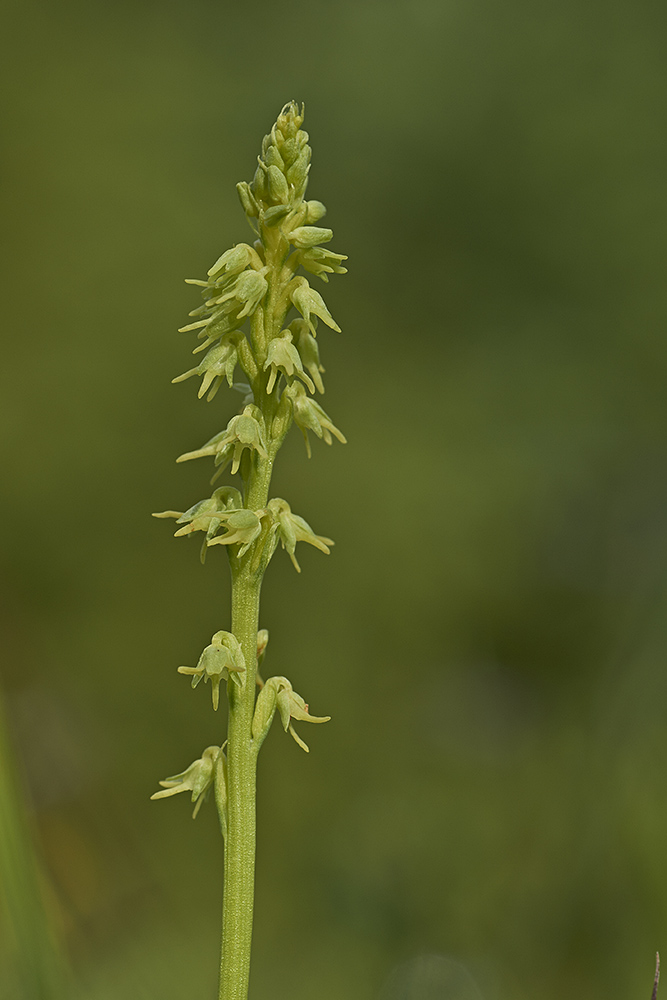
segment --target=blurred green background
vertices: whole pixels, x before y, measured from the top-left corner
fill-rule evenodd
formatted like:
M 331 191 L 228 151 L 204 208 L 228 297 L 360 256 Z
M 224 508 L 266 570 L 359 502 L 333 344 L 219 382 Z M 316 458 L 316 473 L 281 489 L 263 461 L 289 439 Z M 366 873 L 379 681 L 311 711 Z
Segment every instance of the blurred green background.
M 4 364 L 0 373 L 3 537 L 0 564 L 3 699 L 52 925 L 64 943 L 83 1000 L 211 998 L 217 986 L 221 846 L 210 806 L 193 825 L 187 801 L 148 802 L 158 779 L 181 769 L 220 736 L 224 720 L 176 674 L 228 620 L 229 576 L 220 550 L 200 568 L 195 544 L 175 540 L 150 511 L 185 507 L 208 494 L 208 465 L 173 461 L 223 426 L 238 402 L 223 391 L 210 406 L 170 379 L 188 367 L 190 341 L 175 332 L 199 298 L 181 279 L 201 276 L 221 251 L 249 236 L 233 185 L 252 176 L 261 138 L 287 99 L 304 100 L 314 153 L 309 194 L 327 203 L 335 250 L 349 254 L 350 274 L 332 281 L 325 295 L 344 335 L 320 329 L 329 411 L 350 444 L 315 447 L 311 462 L 294 433 L 279 463 L 273 490 L 337 544 L 330 558 L 303 551 L 301 577 L 279 553 L 264 584 L 262 625 L 272 633 L 267 671 L 286 674 L 330 725 L 309 732 L 309 758 L 275 727 L 260 758 L 259 845 L 253 1000 L 376 999 L 394 968 L 424 955 L 446 956 L 467 968 L 487 1000 L 623 1000 L 649 997 L 655 948 L 667 949 L 667 411 L 666 407 L 667 11 L 658 1 L 352 0 L 242 4 L 169 0 L 5 0 L 1 65 Z M 17 970 L 15 939 L 5 917 L 0 946 L 1 1000 L 34 1000 Z

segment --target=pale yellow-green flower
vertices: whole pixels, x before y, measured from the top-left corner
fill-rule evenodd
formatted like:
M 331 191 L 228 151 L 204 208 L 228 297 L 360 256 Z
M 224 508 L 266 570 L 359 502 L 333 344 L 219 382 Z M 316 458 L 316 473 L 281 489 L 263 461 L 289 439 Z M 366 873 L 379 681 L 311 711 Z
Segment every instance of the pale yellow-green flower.
M 308 325 L 314 337 L 316 333 L 316 327 L 313 320 L 314 316 L 319 318 L 328 326 L 337 332 L 341 332 L 340 328 L 331 315 L 321 295 L 310 286 L 306 278 L 297 276 L 290 285 L 290 298 L 293 304 L 303 317 Z
M 263 366 L 265 370 L 270 368 L 270 375 L 266 388 L 267 393 L 272 393 L 277 377 L 282 373 L 291 382 L 294 376 L 300 378 L 307 386 L 311 392 L 315 392 L 315 386 L 309 375 L 305 372 L 300 354 L 292 342 L 293 336 L 291 330 L 283 330 L 280 335 L 270 341 L 266 360 Z
M 319 717 L 310 715 L 308 705 L 300 695 L 295 692 L 289 680 L 281 676 L 269 677 L 257 697 L 252 726 L 253 740 L 261 745 L 269 729 L 276 710 L 278 710 L 284 730 L 289 732 L 297 743 L 306 753 L 310 749 L 294 730 L 292 720 L 314 723 L 324 723 L 330 720 L 331 716 Z
M 293 407 L 294 421 L 302 431 L 308 456 L 312 456 L 307 431 L 312 431 L 327 444 L 332 444 L 332 434 L 342 443 L 346 443 L 346 439 L 342 433 L 333 423 L 328 415 L 316 401 L 308 397 L 302 385 L 294 382 L 284 390 L 289 395 Z
M 323 536 L 316 535 L 308 523 L 301 517 L 292 513 L 290 506 L 286 501 L 279 498 L 275 498 L 270 501 L 267 508 L 272 518 L 277 539 L 288 553 L 297 572 L 302 572 L 295 556 L 295 548 L 298 541 L 305 541 L 326 554 L 330 554 L 330 546 L 334 544 L 333 540 Z
M 167 778 L 158 782 L 164 789 L 153 794 L 150 799 L 159 799 L 169 797 L 184 791 L 191 791 L 191 801 L 196 804 L 192 815 L 194 819 L 214 782 L 216 766 L 219 754 L 223 752 L 219 746 L 209 746 L 202 752 L 202 757 L 196 760 L 183 772 Z
M 199 659 L 196 667 L 180 666 L 178 672 L 192 677 L 192 687 L 195 688 L 201 680 L 211 681 L 213 709 L 217 711 L 219 700 L 219 688 L 222 681 L 232 677 L 239 686 L 243 686 L 246 669 L 245 661 L 241 646 L 233 634 L 225 631 L 219 631 L 213 635 L 210 645 L 206 646 Z

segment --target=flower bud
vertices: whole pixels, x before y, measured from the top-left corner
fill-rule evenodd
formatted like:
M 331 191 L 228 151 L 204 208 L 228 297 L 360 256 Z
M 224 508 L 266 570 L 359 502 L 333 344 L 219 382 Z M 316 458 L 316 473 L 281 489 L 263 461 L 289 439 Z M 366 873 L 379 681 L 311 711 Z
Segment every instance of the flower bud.
M 292 231 L 289 235 L 289 241 L 298 249 L 306 249 L 311 248 L 319 244 L 330 241 L 333 237 L 333 230 L 326 228 L 321 228 L 313 226 L 302 226 Z
M 287 181 L 282 171 L 276 166 L 269 166 L 267 172 L 269 192 L 274 203 L 279 204 L 286 204 L 289 200 L 289 189 Z
M 267 629 L 262 629 L 258 631 L 257 638 L 257 655 L 258 665 L 262 662 L 269 640 L 269 633 Z
M 326 214 L 326 208 L 322 202 L 315 200 L 306 201 L 307 212 L 306 221 L 308 224 L 312 224 L 318 221 Z
M 257 217 L 259 213 L 257 203 L 247 182 L 240 182 L 235 186 L 243 209 L 248 217 Z
M 280 397 L 274 418 L 271 425 L 271 436 L 278 441 L 282 441 L 288 431 L 293 419 L 292 401 L 284 391 Z
M 310 332 L 304 319 L 292 320 L 289 327 L 295 339 L 295 345 L 299 353 L 304 369 L 308 371 L 318 391 L 323 394 L 324 388 L 321 375 L 325 370 L 320 361 L 319 348 L 316 340 Z
M 273 206 L 265 211 L 262 216 L 262 221 L 265 226 L 272 227 L 276 225 L 287 215 L 290 210 L 290 206 L 286 204 L 282 204 Z
M 227 804 L 228 800 L 227 787 L 227 763 L 224 751 L 225 741 L 218 754 L 215 765 L 213 785 L 215 800 L 219 817 L 221 829 L 224 838 L 226 838 L 228 821 L 227 820 Z
M 253 739 L 260 747 L 270 728 L 276 708 L 276 691 L 273 685 L 265 684 L 258 694 L 253 715 L 251 731 Z
M 275 144 L 268 145 L 268 147 L 263 157 L 267 167 L 275 166 L 282 172 L 284 172 L 285 166 L 284 160 Z
M 280 131 L 285 140 L 295 139 L 297 135 L 304 118 L 304 104 L 299 111 L 297 103 L 292 101 L 283 107 L 280 114 L 277 119 L 276 126 Z
M 294 161 L 299 153 L 299 148 L 295 138 L 290 138 L 284 140 L 281 146 L 281 154 L 285 164 L 288 168 Z
M 263 162 L 259 159 L 257 168 L 250 186 L 251 191 L 254 197 L 257 202 L 266 201 L 268 190 L 266 175 L 266 167 Z
M 295 161 L 288 169 L 286 173 L 286 178 L 289 183 L 292 184 L 297 191 L 304 185 L 308 175 L 310 167 L 311 152 L 310 147 L 305 146 L 301 151 Z

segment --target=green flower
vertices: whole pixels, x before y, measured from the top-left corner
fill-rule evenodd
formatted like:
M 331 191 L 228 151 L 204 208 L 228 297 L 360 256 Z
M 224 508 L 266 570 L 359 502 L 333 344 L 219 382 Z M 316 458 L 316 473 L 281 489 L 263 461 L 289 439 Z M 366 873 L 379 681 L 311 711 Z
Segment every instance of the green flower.
M 200 657 L 196 667 L 181 666 L 177 669 L 179 673 L 192 676 L 192 687 L 195 688 L 202 679 L 211 681 L 213 709 L 217 711 L 219 700 L 219 687 L 222 680 L 227 680 L 231 676 L 242 689 L 244 682 L 243 676 L 246 670 L 246 664 L 240 644 L 233 634 L 223 631 L 219 631 L 212 637 L 211 644 L 206 647 Z
M 252 725 L 252 737 L 260 746 L 269 730 L 276 708 L 280 715 L 284 730 L 289 732 L 297 743 L 305 752 L 309 752 L 308 746 L 302 741 L 293 728 L 292 720 L 314 723 L 323 723 L 329 721 L 331 717 L 316 717 L 309 714 L 309 707 L 301 696 L 296 693 L 288 679 L 281 676 L 269 677 L 257 698 Z
M 295 549 L 297 542 L 302 541 L 307 542 L 326 554 L 330 554 L 330 546 L 335 543 L 327 537 L 316 535 L 306 521 L 299 516 L 292 513 L 290 506 L 286 501 L 279 498 L 275 498 L 269 501 L 267 509 L 270 514 L 274 524 L 275 538 L 281 542 L 282 546 L 288 553 L 297 572 L 302 572 L 295 556 Z
M 304 372 L 302 361 L 299 352 L 292 342 L 292 331 L 284 330 L 269 343 L 267 358 L 264 364 L 264 370 L 270 367 L 271 371 L 266 389 L 267 393 L 272 393 L 277 377 L 281 372 L 290 382 L 296 376 L 302 380 L 314 394 L 315 386 L 309 375 Z
M 309 707 L 301 696 L 294 691 L 288 681 L 289 686 L 285 685 L 279 689 L 276 696 L 277 706 L 285 732 L 289 731 L 296 742 L 305 752 L 309 752 L 309 748 L 305 742 L 301 740 L 295 731 L 291 720 L 315 723 L 323 723 L 330 721 L 330 717 L 316 717 L 309 714 Z
M 238 274 L 245 270 L 251 262 L 255 265 L 259 260 L 256 251 L 247 244 L 242 243 L 236 245 L 223 253 L 207 272 L 209 279 L 216 280 L 223 274 L 229 275 Z M 189 283 L 206 285 L 210 283 L 200 282 L 191 279 Z M 259 268 L 263 267 L 260 260 Z
M 233 300 L 241 305 L 242 309 L 238 314 L 239 319 L 252 315 L 268 290 L 268 284 L 264 276 L 268 269 L 264 267 L 261 271 L 249 270 L 244 271 L 233 281 L 231 289 L 215 299 L 211 300 L 211 304 L 222 305 Z
M 238 470 L 242 453 L 245 449 L 257 451 L 264 459 L 268 458 L 267 447 L 261 422 L 261 411 L 252 404 L 246 406 L 241 414 L 234 417 L 230 420 L 225 433 L 219 444 L 218 451 L 223 451 L 227 445 L 233 446 L 233 459 L 231 473 L 235 474 Z
M 230 387 L 233 385 L 234 372 L 238 361 L 238 353 L 236 345 L 225 339 L 224 342 L 210 349 L 198 366 L 173 379 L 171 383 L 177 383 L 185 380 L 194 375 L 204 375 L 197 397 L 202 398 L 214 383 L 206 400 L 211 401 L 217 392 L 224 375 Z
M 158 518 L 172 517 L 177 519 L 177 523 L 185 525 L 177 531 L 175 536 L 181 536 L 199 530 L 208 531 L 211 521 L 219 520 L 221 513 L 242 507 L 242 499 L 239 491 L 231 487 L 226 486 L 216 489 L 212 496 L 196 503 L 185 512 L 181 512 L 169 510 L 152 514 Z
M 197 354 L 206 350 L 222 338 L 228 337 L 231 342 L 231 334 L 238 334 L 233 341 L 238 351 L 241 340 L 239 333 L 239 328 L 243 323 L 243 319 L 239 319 L 240 305 L 234 303 L 235 308 L 224 314 L 218 314 L 215 319 L 198 332 L 198 338 L 203 342 L 191 352 Z
M 216 458 L 216 464 L 219 464 L 217 460 L 221 462 L 226 459 L 225 464 L 229 464 L 232 458 L 234 449 L 233 444 L 229 443 L 227 439 L 227 428 L 223 431 L 219 432 L 206 442 L 201 448 L 181 455 L 176 459 L 177 463 L 187 461 L 201 457 L 206 457 L 211 456 Z
M 233 487 L 225 486 L 215 490 L 211 497 L 198 502 L 185 512 L 173 511 L 169 510 L 152 514 L 158 518 L 175 518 L 177 523 L 184 525 L 175 532 L 175 537 L 191 534 L 196 531 L 204 531 L 205 535 L 200 556 L 202 562 L 204 562 L 207 543 L 216 533 L 224 522 L 228 512 L 239 510 L 243 504 L 240 492 Z
M 207 339 L 200 349 L 204 349 L 221 337 L 241 326 L 246 316 L 251 315 L 268 288 L 264 275 L 266 268 L 255 249 L 246 244 L 239 244 L 224 253 L 209 270 L 207 280 L 186 279 L 186 283 L 201 287 L 205 302 L 188 314 L 196 320 L 179 329 L 179 333 L 199 330 L 198 337 Z
M 234 544 L 242 545 L 237 554 L 237 558 L 241 558 L 260 535 L 262 528 L 261 520 L 256 513 L 246 509 L 241 509 L 226 514 L 222 520 L 223 525 L 227 529 L 225 535 L 218 535 L 206 540 L 209 547 L 215 544 L 227 545 Z
M 192 815 L 195 818 L 215 779 L 216 766 L 219 756 L 223 752 L 220 746 L 209 746 L 203 752 L 201 758 L 196 760 L 184 771 L 178 774 L 159 781 L 164 790 L 156 792 L 150 798 L 154 800 L 164 798 L 186 791 L 191 792 L 191 801 L 196 804 Z
M 337 332 L 341 332 L 340 327 L 336 324 L 320 294 L 311 288 L 307 280 L 300 276 L 293 279 L 290 285 L 290 298 L 293 304 L 304 318 L 312 333 L 315 337 L 316 329 L 311 316 L 317 316 L 328 326 Z
M 321 278 L 324 282 L 328 282 L 328 274 L 332 273 L 343 274 L 347 273 L 347 269 L 341 266 L 341 262 L 349 258 L 345 255 L 337 254 L 325 248 L 319 247 L 314 247 L 301 251 L 298 255 L 299 263 L 308 271 Z
M 332 444 L 332 434 L 342 443 L 347 443 L 346 439 L 340 430 L 335 427 L 329 417 L 320 405 L 308 396 L 300 383 L 294 382 L 284 390 L 292 402 L 295 423 L 299 426 L 303 434 L 308 456 L 311 457 L 311 450 L 307 432 L 309 429 L 327 444 Z
M 200 339 L 205 338 L 212 341 L 240 326 L 243 321 L 240 317 L 241 304 L 233 298 L 220 303 L 219 296 L 220 289 L 212 289 L 218 294 L 216 298 L 210 299 L 189 313 L 190 317 L 203 317 L 177 330 L 182 333 L 199 330 L 198 336 Z M 234 279 L 229 279 L 224 286 L 233 283 Z
M 252 404 L 247 404 L 240 415 L 235 416 L 230 420 L 226 429 L 216 434 L 200 448 L 183 454 L 176 459 L 178 463 L 201 457 L 213 456 L 216 464 L 226 466 L 233 458 L 232 474 L 236 473 L 240 464 L 243 449 L 255 450 L 264 458 L 268 457 L 266 442 L 261 423 L 261 411 Z

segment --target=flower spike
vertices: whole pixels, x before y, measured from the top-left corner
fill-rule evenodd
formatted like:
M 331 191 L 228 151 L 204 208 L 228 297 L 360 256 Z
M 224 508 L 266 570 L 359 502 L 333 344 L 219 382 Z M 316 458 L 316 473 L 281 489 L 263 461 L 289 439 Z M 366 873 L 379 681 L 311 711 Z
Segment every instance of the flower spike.
M 194 664 L 177 667 L 194 688 L 210 682 L 213 711 L 227 695 L 230 782 L 228 798 L 226 743 L 209 747 L 182 772 L 161 781 L 154 800 L 190 792 L 195 816 L 213 788 L 227 858 L 242 857 L 243 865 L 226 864 L 223 900 L 223 938 L 220 996 L 247 997 L 251 917 L 249 888 L 255 868 L 249 818 L 254 811 L 254 760 L 277 712 L 284 729 L 306 753 L 309 748 L 296 731 L 300 723 L 325 723 L 329 716 L 315 717 L 287 678 L 279 676 L 262 681 L 269 632 L 258 628 L 261 581 L 273 555 L 280 544 L 299 573 L 296 546 L 302 541 L 328 555 L 333 540 L 320 535 L 281 498 L 271 498 L 270 483 L 275 457 L 293 423 L 301 430 L 310 456 L 309 431 L 330 445 L 334 437 L 345 444 L 345 437 L 313 397 L 324 392 L 323 367 L 316 337 L 319 323 L 341 332 L 321 295 L 311 287 L 312 275 L 327 283 L 331 275 L 346 273 L 346 256 L 328 249 L 334 232 L 321 223 L 327 211 L 321 201 L 306 199 L 312 157 L 308 133 L 303 129 L 304 107 L 290 100 L 263 141 L 252 181 L 237 184 L 237 192 L 255 241 L 238 243 L 222 253 L 201 278 L 187 279 L 201 297 L 180 332 L 195 334 L 190 368 L 172 380 L 176 383 L 198 376 L 198 396 L 211 401 L 225 385 L 241 393 L 223 430 L 177 457 L 178 464 L 205 456 L 214 460 L 213 484 L 222 473 L 239 474 L 238 489 L 225 484 L 185 510 L 163 510 L 153 516 L 175 519 L 175 536 L 200 538 L 202 562 L 209 547 L 224 547 L 232 576 L 232 626 L 214 633 Z

